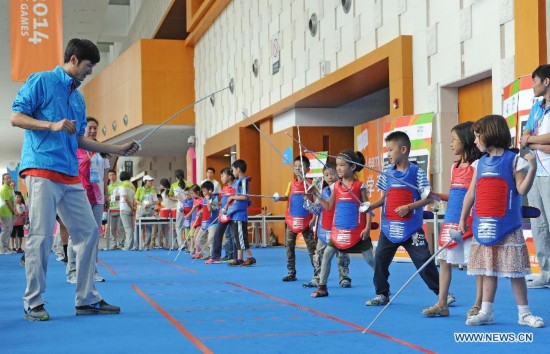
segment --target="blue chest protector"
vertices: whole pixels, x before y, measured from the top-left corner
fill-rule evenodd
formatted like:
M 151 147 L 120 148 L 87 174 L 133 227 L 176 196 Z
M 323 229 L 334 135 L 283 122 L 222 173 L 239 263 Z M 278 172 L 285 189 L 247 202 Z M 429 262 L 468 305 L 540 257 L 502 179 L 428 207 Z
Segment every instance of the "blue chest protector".
M 406 241 L 416 232 L 423 227 L 423 208 L 412 209 L 408 214 L 403 217 L 399 216 L 394 210 L 401 206 L 413 203 L 421 199 L 418 190 L 410 187 L 400 182 L 401 179 L 412 185 L 417 185 L 418 166 L 412 163 L 406 171 L 398 171 L 394 168 L 387 169 L 386 173 L 396 178 L 387 177 L 387 189 L 381 219 L 381 228 L 384 235 L 393 243 L 400 243 Z
M 248 221 L 248 214 L 247 209 L 250 204 L 250 199 L 244 200 L 236 200 L 231 204 L 229 206 L 227 213 L 231 218 L 231 220 L 238 221 Z M 244 194 L 248 194 L 247 187 L 243 187 L 243 184 L 247 186 L 251 178 L 247 176 L 234 180 L 233 187 L 237 196 Z
M 474 168 L 470 165 L 464 168 L 459 168 L 460 162 L 458 162 L 453 166 L 451 183 L 447 206 L 445 212 L 444 222 L 440 230 L 438 244 L 443 247 L 450 239 L 450 234 L 451 230 L 458 230 L 463 203 L 466 194 L 474 176 Z M 472 217 L 468 216 L 467 222 L 468 230 L 463 236 L 464 240 L 472 237 L 471 227 L 472 223 Z M 454 241 L 447 245 L 447 248 L 452 248 L 459 244 Z
M 204 231 L 205 230 L 209 227 L 217 224 L 219 212 L 218 205 L 218 201 L 217 197 L 215 197 L 211 199 L 212 210 L 208 211 L 207 205 L 208 203 L 205 198 L 203 208 L 204 209 L 203 213 L 207 212 L 209 214 L 207 219 L 205 221 L 204 217 L 201 223 L 201 227 Z
M 517 192 L 513 171 L 516 154 L 506 149 L 502 156 L 490 156 L 486 155 L 480 158 L 477 169 L 476 186 L 473 219 L 473 229 L 475 238 L 480 244 L 487 245 L 492 245 L 496 243 L 513 231 L 521 228 L 522 222 L 521 210 L 522 204 L 522 196 Z

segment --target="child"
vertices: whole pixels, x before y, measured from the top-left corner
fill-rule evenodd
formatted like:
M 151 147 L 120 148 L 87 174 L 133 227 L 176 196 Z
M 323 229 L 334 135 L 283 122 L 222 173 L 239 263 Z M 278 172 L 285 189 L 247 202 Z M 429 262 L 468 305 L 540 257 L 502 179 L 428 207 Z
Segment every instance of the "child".
M 296 281 L 296 259 L 295 250 L 297 234 L 301 232 L 309 254 L 311 263 L 315 272 L 314 255 L 315 255 L 316 243 L 311 225 L 313 220 L 313 216 L 310 211 L 304 208 L 304 195 L 309 192 L 311 185 L 311 180 L 307 179 L 304 183 L 305 174 L 309 171 L 310 166 L 310 162 L 308 158 L 301 156 L 297 156 L 294 160 L 293 168 L 296 178 L 289 183 L 284 197 L 280 197 L 278 201 L 287 201 L 287 207 L 285 219 L 287 227 L 285 238 L 286 242 L 287 268 L 288 274 L 281 279 L 285 282 Z
M 232 172 L 235 178 L 233 185 L 236 195 L 228 196 L 226 208 L 226 215 L 231 218 L 231 225 L 237 251 L 237 258 L 230 263 L 231 266 L 238 266 L 240 265 L 247 266 L 257 263 L 250 249 L 247 232 L 248 228 L 247 222 L 248 220 L 248 207 L 250 203 L 247 195 L 249 192 L 248 184 L 251 178 L 244 175 L 248 166 L 244 160 L 238 159 L 232 163 Z M 247 252 L 247 259 L 243 261 L 243 251 Z
M 202 192 L 204 197 L 202 201 L 202 205 L 201 226 L 197 240 L 198 247 L 200 248 L 201 252 L 206 259 L 210 260 L 211 256 L 212 244 L 213 237 L 217 226 L 219 212 L 219 208 L 217 196 L 213 194 L 214 190 L 214 184 L 208 180 L 203 182 L 201 186 Z
M 302 284 L 305 287 L 318 287 L 322 261 L 325 250 L 330 237 L 330 233 L 332 226 L 334 210 L 322 209 L 320 214 L 316 215 L 314 223 L 316 226 L 317 244 L 315 254 L 313 259 L 315 270 L 311 282 Z M 327 162 L 323 168 L 323 188 L 321 193 L 321 197 L 324 201 L 328 201 L 334 190 L 334 182 L 338 179 L 335 168 L 337 166 L 332 162 Z M 343 287 L 351 287 L 351 280 L 348 276 L 349 272 L 349 256 L 344 253 L 337 252 L 340 276 L 340 282 Z
M 188 243 L 191 238 L 191 217 L 186 217 L 192 209 L 193 205 L 194 199 L 191 195 L 191 187 L 185 187 L 183 194 L 184 198 L 182 202 L 178 202 L 181 206 L 182 215 L 181 219 L 182 219 L 181 227 L 180 231 L 181 239 L 177 239 L 180 244 L 180 248 L 184 248 L 187 243 L 187 249 L 186 247 L 185 252 L 190 253 L 192 249 Z
M 409 158 L 411 144 L 407 134 L 400 131 L 391 132 L 385 139 L 388 159 L 391 165 L 385 170 L 386 174 L 381 174 L 377 186 L 382 192 L 382 198 L 371 205 L 371 210 L 383 206 L 381 222 L 381 231 L 376 251 L 374 280 L 376 296 L 366 302 L 366 306 L 377 306 L 386 305 L 389 301 L 390 287 L 388 281 L 390 264 L 399 246 L 404 246 L 417 269 L 427 262 L 431 255 L 422 229 L 423 221 L 423 207 L 432 202 L 429 198 L 421 199 L 418 189 L 430 188 L 425 171 L 410 163 Z M 420 275 L 429 288 L 437 295 L 439 291 L 438 272 L 434 262 L 430 262 L 420 273 Z M 402 183 L 401 180 L 418 187 L 412 188 Z M 387 173 L 394 178 L 387 177 Z
M 211 259 L 205 262 L 207 264 L 217 264 L 221 263 L 221 256 L 222 240 L 225 231 L 226 239 L 226 243 L 231 242 L 233 244 L 232 235 L 228 227 L 230 219 L 222 214 L 221 214 L 218 221 L 216 229 L 214 233 L 213 240 L 212 255 Z M 224 185 L 221 191 L 221 210 L 226 209 L 227 205 L 227 201 L 230 196 L 235 195 L 235 190 L 232 186 L 234 179 L 234 177 L 230 168 L 225 168 L 221 170 L 221 181 Z M 231 247 L 231 252 L 226 254 L 226 258 L 231 258 L 233 261 L 233 250 Z
M 522 196 L 527 194 L 532 185 L 537 167 L 534 155 L 527 153 L 524 160 L 508 149 L 511 145 L 510 132 L 504 117 L 496 115 L 488 115 L 473 124 L 473 129 L 476 138 L 475 142 L 481 152 L 485 154 L 473 166 L 477 171 L 465 197 L 460 220 L 459 231 L 466 232 L 466 220 L 473 204 L 473 233 L 475 238 L 472 242 L 467 274 L 483 276 L 483 289 L 481 309 L 478 314 L 467 319 L 465 325 L 482 325 L 494 323 L 493 306 L 497 285 L 498 277 L 510 277 L 518 309 L 518 324 L 533 327 L 544 327 L 543 319 L 531 313 L 528 305 L 525 275 L 530 273 L 530 262 L 522 230 Z
M 12 232 L 11 235 L 13 242 L 14 251 L 18 253 L 23 253 L 22 246 L 22 242 L 24 235 L 24 226 L 27 222 L 28 214 L 26 206 L 22 195 L 20 191 L 15 191 L 15 213 Z
M 127 251 L 134 248 L 137 249 L 137 244 L 133 246 L 134 238 L 134 220 L 133 216 L 135 187 L 130 181 L 131 177 L 130 172 L 122 171 L 119 176 L 120 184 L 113 192 L 115 194 L 115 198 L 119 200 L 120 217 L 124 228 L 125 238 L 123 251 Z
M 201 190 L 198 185 L 193 185 L 189 191 L 193 203 L 192 207 L 187 214 L 185 214 L 184 218 L 188 218 L 190 221 L 190 229 L 189 234 L 187 239 L 190 243 L 189 248 L 192 254 L 192 258 L 202 258 L 202 256 L 199 249 L 197 249 L 198 246 L 195 241 L 195 236 L 197 236 L 200 229 L 201 224 L 202 220 L 201 216 L 202 212 L 202 200 Z
M 471 164 L 482 155 L 474 142 L 475 138 L 472 128 L 473 122 L 467 122 L 456 125 L 451 131 L 451 149 L 454 155 L 460 158 L 454 163 L 451 170 L 451 186 L 449 195 L 434 193 L 438 197 L 447 202 L 444 224 L 440 233 L 439 245 L 443 246 L 449 239 L 449 230 L 457 230 L 465 194 L 470 186 L 475 170 Z M 463 234 L 464 242 L 460 244 L 453 243 L 439 253 L 440 268 L 439 279 L 440 290 L 437 304 L 423 310 L 423 314 L 429 317 L 444 316 L 449 316 L 448 306 L 454 298 L 449 292 L 451 277 L 452 264 L 467 265 L 470 249 L 472 232 L 469 230 L 469 235 Z M 481 304 L 482 279 L 479 275 L 476 280 L 477 285 L 475 305 L 468 311 L 468 317 L 478 314 Z M 471 229 L 471 215 L 468 219 L 469 229 Z
M 332 224 L 325 224 L 326 228 L 330 227 L 330 238 L 322 259 L 319 285 L 316 291 L 310 295 L 314 297 L 324 297 L 329 295 L 326 284 L 330 271 L 332 258 L 338 250 L 346 252 L 361 252 L 364 259 L 373 269 L 374 265 L 374 254 L 370 235 L 372 214 L 360 212 L 359 208 L 362 203 L 368 201 L 367 191 L 356 177 L 355 173 L 360 171 L 365 162 L 363 155 L 359 152 L 345 150 L 340 153 L 336 161 L 336 168 L 339 179 L 334 185 L 334 191 L 327 202 L 323 200 L 320 201 L 324 208 L 330 211 L 334 210 Z M 351 286 L 350 278 L 346 277 L 347 287 Z M 349 265 L 349 257 L 346 266 Z
M 177 242 L 180 244 L 178 248 L 182 248 L 186 243 L 186 236 L 182 232 L 186 229 L 183 225 L 184 221 L 184 216 L 186 213 L 184 210 L 183 202 L 186 197 L 185 192 L 194 185 L 190 182 L 185 180 L 185 172 L 181 169 L 175 170 L 176 181 L 170 185 L 170 188 L 168 194 L 170 200 L 177 203 L 176 210 L 177 208 L 175 225 Z
M 137 206 L 137 217 L 152 217 L 154 209 L 154 205 L 157 199 L 157 195 L 156 191 L 153 187 L 154 178 L 146 174 L 143 178 L 143 186 L 138 188 L 135 194 L 135 203 Z M 151 240 L 152 225 L 145 225 L 146 234 L 143 249 L 148 250 L 150 246 Z M 134 247 L 139 247 L 139 243 L 137 239 L 139 236 L 139 231 L 134 235 L 135 241 Z
M 166 241 L 164 239 L 165 235 L 164 234 L 163 225 L 155 224 L 152 227 L 152 233 L 151 248 L 161 248 L 161 243 L 166 245 Z M 160 210 L 164 208 L 163 202 L 163 198 L 161 194 L 157 194 L 157 199 L 154 208 L 154 216 L 159 218 L 160 214 Z

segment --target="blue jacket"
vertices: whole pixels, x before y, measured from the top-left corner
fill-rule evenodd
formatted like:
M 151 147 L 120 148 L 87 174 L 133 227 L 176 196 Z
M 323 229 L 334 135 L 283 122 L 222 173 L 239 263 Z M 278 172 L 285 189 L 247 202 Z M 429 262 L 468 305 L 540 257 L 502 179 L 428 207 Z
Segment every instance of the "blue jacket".
M 81 82 L 72 78 L 58 65 L 54 70 L 32 74 L 24 85 L 19 91 L 12 105 L 12 111 L 21 113 L 42 121 L 57 122 L 65 118 L 76 121 L 77 133 L 71 136 L 64 131 L 55 132 L 47 130 L 25 130 L 23 145 L 21 154 L 20 171 L 31 168 L 45 169 L 65 174 L 71 176 L 78 176 L 78 164 L 76 152 L 78 145 L 78 137 L 84 135 L 86 124 L 86 108 L 84 98 L 77 89 Z

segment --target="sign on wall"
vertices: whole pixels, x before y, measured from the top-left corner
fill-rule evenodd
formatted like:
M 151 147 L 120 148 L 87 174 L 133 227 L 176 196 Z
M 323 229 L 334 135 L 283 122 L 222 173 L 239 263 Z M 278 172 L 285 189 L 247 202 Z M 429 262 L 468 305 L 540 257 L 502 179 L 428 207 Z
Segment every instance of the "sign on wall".
M 421 114 L 394 118 L 385 117 L 365 123 L 355 127 L 356 149 L 362 152 L 365 157 L 366 162 L 366 166 L 376 170 L 383 171 L 388 167 L 388 161 L 384 138 L 393 131 L 402 131 L 408 134 L 411 141 L 411 145 L 410 160 L 416 162 L 418 166 L 428 172 L 429 170 L 429 157 L 431 152 L 433 112 Z M 361 178 L 367 188 L 368 196 L 371 203 L 379 200 L 382 196 L 382 191 L 375 186 L 381 175 L 377 172 L 366 168 L 361 171 L 362 174 Z M 395 256 L 395 260 L 410 260 L 405 250 L 401 246 Z M 376 242 L 379 238 L 380 229 L 371 231 L 371 239 Z M 374 221 L 380 224 L 381 209 L 377 209 L 373 218 Z
M 11 81 L 25 81 L 31 73 L 53 69 L 57 65 L 62 63 L 63 47 L 62 18 L 62 0 L 36 0 L 32 1 L 22 0 L 10 0 L 11 46 Z
M 274 75 L 278 73 L 280 68 L 280 50 L 279 33 L 277 33 L 272 36 L 271 43 L 271 57 L 272 71 L 272 75 Z

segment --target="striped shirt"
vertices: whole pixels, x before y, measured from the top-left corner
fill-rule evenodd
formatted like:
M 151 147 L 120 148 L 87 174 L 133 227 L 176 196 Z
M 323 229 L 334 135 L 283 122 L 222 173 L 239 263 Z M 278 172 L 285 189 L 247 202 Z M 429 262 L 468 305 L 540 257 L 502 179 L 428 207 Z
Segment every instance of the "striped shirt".
M 428 181 L 426 172 L 422 169 L 418 167 L 417 180 L 416 184 L 419 189 L 430 188 L 430 186 L 429 181 Z M 383 191 L 387 191 L 388 187 L 387 182 L 388 177 L 384 174 L 380 174 L 379 179 L 376 185 L 379 189 Z M 395 165 L 393 165 L 387 169 L 386 168 L 386 172 L 391 168 L 395 168 Z

